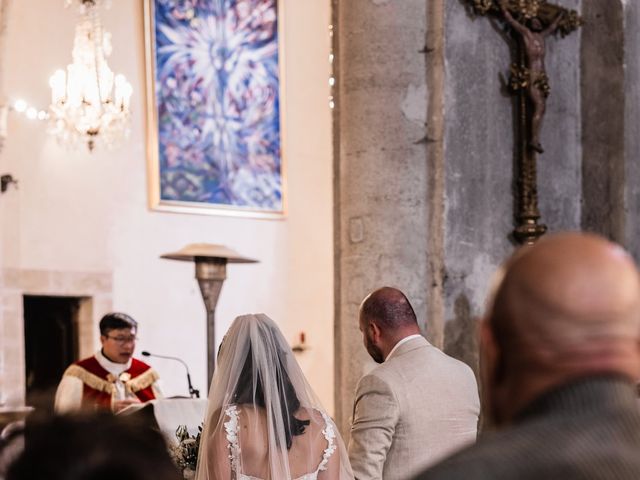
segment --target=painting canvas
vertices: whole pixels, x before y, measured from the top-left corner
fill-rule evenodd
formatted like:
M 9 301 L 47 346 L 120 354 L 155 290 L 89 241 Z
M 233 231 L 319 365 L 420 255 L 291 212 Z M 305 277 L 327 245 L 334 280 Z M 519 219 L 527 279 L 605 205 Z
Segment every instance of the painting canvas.
M 281 216 L 284 212 L 282 136 L 281 123 L 279 15 L 277 0 L 146 0 L 147 44 L 148 136 L 150 199 L 153 208 L 178 211 L 268 216 Z

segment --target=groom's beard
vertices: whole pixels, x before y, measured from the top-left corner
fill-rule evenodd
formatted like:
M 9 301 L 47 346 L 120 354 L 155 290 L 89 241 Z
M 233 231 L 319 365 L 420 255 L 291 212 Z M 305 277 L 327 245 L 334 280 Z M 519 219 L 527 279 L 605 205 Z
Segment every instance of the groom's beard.
M 366 338 L 366 347 L 367 351 L 371 357 L 375 362 L 380 364 L 384 362 L 384 356 L 379 348 L 373 344 L 368 336 Z

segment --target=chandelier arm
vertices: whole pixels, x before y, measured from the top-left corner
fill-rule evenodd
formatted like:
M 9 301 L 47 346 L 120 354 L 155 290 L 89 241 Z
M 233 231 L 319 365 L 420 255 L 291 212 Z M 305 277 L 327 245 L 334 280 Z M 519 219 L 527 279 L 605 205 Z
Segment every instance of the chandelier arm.
M 98 63 L 104 61 L 103 41 L 104 41 L 100 22 L 95 3 L 90 2 L 90 17 L 92 26 L 92 30 L 94 51 L 94 64 L 95 76 L 98 89 L 97 93 L 99 102 L 99 108 L 100 112 L 104 112 L 104 100 L 102 97 L 102 92 L 100 74 Z

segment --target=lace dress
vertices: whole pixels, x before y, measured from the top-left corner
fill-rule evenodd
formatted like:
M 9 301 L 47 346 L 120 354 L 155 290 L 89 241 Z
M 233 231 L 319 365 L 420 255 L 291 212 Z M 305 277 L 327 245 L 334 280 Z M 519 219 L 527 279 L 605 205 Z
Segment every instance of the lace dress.
M 241 450 L 238 439 L 239 427 L 238 409 L 236 405 L 232 405 L 226 408 L 225 413 L 227 420 L 224 424 L 229 451 L 229 456 L 231 464 L 231 469 L 234 475 L 237 480 L 263 480 L 259 478 L 243 474 L 240 470 L 240 458 Z M 319 473 L 327 468 L 327 464 L 331 456 L 336 450 L 335 438 L 336 436 L 334 426 L 329 416 L 324 412 L 318 412 L 322 415 L 324 422 L 324 426 L 322 433 L 327 442 L 327 446 L 325 449 L 321 460 L 315 471 L 296 478 L 295 480 L 317 480 Z

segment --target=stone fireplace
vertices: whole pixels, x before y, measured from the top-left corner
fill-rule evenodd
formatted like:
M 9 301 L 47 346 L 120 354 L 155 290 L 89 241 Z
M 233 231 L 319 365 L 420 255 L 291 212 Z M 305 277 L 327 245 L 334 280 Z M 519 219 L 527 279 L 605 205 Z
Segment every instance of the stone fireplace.
M 92 354 L 98 343 L 98 323 L 101 317 L 112 309 L 112 273 L 92 272 L 75 272 L 17 269 L 2 269 L 0 276 L 0 406 L 21 406 L 25 404 L 26 389 L 25 366 L 25 332 L 24 307 L 25 297 L 37 296 L 46 297 L 75 297 L 78 306 L 74 321 L 76 329 L 74 336 L 77 341 L 76 348 L 79 358 Z

